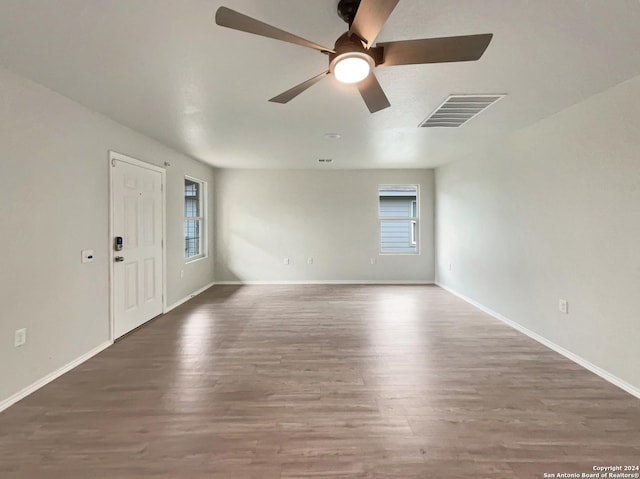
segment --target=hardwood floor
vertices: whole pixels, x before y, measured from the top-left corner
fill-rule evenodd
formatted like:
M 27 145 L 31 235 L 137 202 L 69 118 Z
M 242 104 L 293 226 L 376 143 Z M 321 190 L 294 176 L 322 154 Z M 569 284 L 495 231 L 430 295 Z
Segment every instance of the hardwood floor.
M 542 478 L 545 473 L 571 472 L 590 473 L 596 465 L 635 465 L 640 463 L 640 401 L 440 289 L 432 286 L 216 286 L 184 305 L 127 336 L 112 347 L 0 414 L 0 478 L 87 478 L 261 478 Z

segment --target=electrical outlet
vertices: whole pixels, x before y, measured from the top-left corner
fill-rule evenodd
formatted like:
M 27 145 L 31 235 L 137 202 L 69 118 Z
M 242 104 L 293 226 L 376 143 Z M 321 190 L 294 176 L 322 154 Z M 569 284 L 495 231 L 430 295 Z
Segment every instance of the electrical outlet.
M 283 263 L 285 265 L 289 265 L 290 263 L 290 259 L 288 258 L 284 258 Z
M 180 278 L 184 278 L 184 270 L 180 270 Z
M 376 263 L 376 258 L 371 258 L 370 261 L 371 265 L 375 265 Z
M 448 270 L 451 271 L 452 271 L 452 265 L 450 262 L 448 265 Z
M 568 314 L 568 301 L 563 299 L 559 299 L 558 306 L 559 311 L 564 314 Z
M 14 334 L 14 346 L 16 347 L 20 347 L 24 345 L 26 343 L 27 339 L 27 332 L 26 327 L 22 329 L 16 330 Z
M 308 257 L 307 262 L 310 266 L 311 265 L 315 262 L 314 261 L 313 257 Z

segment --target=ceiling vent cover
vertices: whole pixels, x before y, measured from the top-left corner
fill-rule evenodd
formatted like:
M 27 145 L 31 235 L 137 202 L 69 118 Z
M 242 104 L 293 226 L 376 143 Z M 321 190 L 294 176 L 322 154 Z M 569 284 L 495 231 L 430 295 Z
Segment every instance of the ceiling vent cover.
M 498 101 L 507 95 L 501 94 L 495 94 L 491 95 L 451 95 L 423 122 L 418 127 L 459 127 L 461 126 Z

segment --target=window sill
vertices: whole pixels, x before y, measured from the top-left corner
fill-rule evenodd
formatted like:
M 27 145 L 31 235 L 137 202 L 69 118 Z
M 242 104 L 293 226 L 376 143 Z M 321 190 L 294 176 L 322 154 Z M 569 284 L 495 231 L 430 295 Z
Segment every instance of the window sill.
M 185 264 L 189 264 L 197 262 L 208 258 L 208 255 L 202 255 L 200 256 L 199 256 L 188 258 L 185 259 Z

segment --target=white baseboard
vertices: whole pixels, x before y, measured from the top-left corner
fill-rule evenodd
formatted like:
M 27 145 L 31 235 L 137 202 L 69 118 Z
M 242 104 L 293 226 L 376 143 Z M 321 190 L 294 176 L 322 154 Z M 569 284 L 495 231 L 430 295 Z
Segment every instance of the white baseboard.
M 102 351 L 114 343 L 107 341 L 72 361 L 41 379 L 37 381 L 15 394 L 4 400 L 0 401 L 0 412 L 6 409 L 20 400 L 31 394 L 37 390 L 71 370 Z M 179 301 L 168 307 L 165 312 L 169 311 L 184 303 L 207 289 L 215 284 L 212 282 Z
M 338 285 L 342 284 L 347 285 L 428 285 L 433 285 L 434 281 L 427 281 L 419 280 L 415 281 L 397 280 L 303 280 L 283 281 L 278 280 L 274 281 L 220 281 L 215 283 L 218 285 Z
M 558 345 L 514 321 L 509 319 L 472 299 L 448 287 L 436 282 L 436 285 L 504 323 L 554 351 L 558 353 L 630 394 L 640 399 L 640 389 L 605 370 L 595 365 L 578 355 Z
M 113 344 L 111 341 L 107 341 L 77 358 L 60 368 L 37 381 L 15 394 L 4 400 L 0 401 L 0 412 L 1 412 L 32 393 L 66 373 L 104 350 Z
M 185 303 L 194 297 L 200 294 L 216 284 L 215 282 L 211 282 L 187 296 L 169 306 L 166 307 L 164 312 L 165 314 Z

